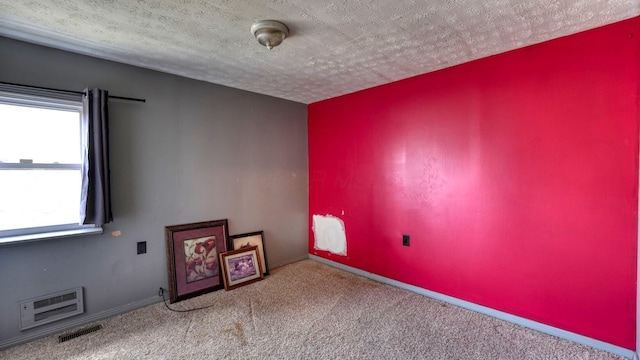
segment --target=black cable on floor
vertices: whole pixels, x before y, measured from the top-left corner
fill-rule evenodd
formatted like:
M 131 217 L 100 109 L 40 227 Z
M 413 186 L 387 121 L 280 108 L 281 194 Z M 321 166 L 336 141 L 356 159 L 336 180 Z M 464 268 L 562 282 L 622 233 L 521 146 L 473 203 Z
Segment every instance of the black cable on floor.
M 205 309 L 213 307 L 215 305 L 211 305 L 192 309 L 187 309 L 183 310 L 173 309 L 168 306 L 165 296 L 164 288 L 160 287 L 158 295 L 163 297 L 163 301 L 166 308 L 171 311 L 176 312 L 183 313 L 188 312 Z

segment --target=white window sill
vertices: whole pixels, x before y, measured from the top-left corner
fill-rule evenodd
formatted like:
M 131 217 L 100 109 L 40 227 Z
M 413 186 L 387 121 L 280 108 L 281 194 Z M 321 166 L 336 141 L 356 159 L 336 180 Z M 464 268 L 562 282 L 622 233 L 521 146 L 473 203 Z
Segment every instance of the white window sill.
M 45 240 L 70 237 L 100 234 L 104 233 L 102 227 L 96 227 L 94 228 L 89 228 L 69 230 L 61 231 L 49 232 L 34 234 L 10 236 L 0 238 L 0 246 L 11 245 L 16 245 L 24 243 Z

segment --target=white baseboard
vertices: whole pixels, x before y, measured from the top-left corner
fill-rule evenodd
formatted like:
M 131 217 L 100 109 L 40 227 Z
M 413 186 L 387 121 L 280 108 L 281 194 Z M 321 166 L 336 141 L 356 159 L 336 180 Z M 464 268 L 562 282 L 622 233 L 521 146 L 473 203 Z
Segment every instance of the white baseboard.
M 638 359 L 635 351 L 584 336 L 524 318 L 493 309 L 453 297 L 428 290 L 391 279 L 325 259 L 309 253 L 309 259 L 334 267 L 383 283 L 400 288 L 444 302 L 490 316 L 538 331 L 561 338 L 631 359 Z
M 75 317 L 56 325 L 28 332 L 22 335 L 0 342 L 0 349 L 11 347 L 38 339 L 44 337 L 61 333 L 65 331 L 77 328 L 107 318 L 135 310 L 162 301 L 162 297 L 157 296 L 131 303 L 99 313 L 85 316 Z

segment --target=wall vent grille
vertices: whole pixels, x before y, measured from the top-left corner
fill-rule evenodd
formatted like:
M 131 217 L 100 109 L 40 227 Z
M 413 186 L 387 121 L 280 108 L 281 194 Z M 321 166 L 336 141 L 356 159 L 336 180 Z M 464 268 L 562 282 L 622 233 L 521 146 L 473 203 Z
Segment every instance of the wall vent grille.
M 77 295 L 76 291 L 71 293 L 67 293 L 59 296 L 56 296 L 37 301 L 34 302 L 34 309 L 38 309 L 45 306 L 54 305 L 63 302 L 76 299 Z
M 22 301 L 19 303 L 20 307 L 20 330 L 24 330 L 66 318 L 84 313 L 83 298 L 83 287 L 68 290 Z

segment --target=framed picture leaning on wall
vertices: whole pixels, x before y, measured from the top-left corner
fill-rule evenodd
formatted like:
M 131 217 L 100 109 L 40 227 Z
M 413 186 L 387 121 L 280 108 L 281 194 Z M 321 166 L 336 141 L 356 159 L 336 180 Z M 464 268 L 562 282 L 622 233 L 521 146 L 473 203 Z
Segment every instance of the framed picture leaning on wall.
M 265 276 L 269 275 L 269 270 L 266 251 L 264 236 L 264 231 L 258 231 L 254 232 L 242 234 L 229 236 L 228 250 L 235 250 L 246 247 L 255 246 L 258 248 L 258 252 L 260 256 L 260 263 L 263 270 L 263 275 Z
M 244 247 L 237 250 L 230 251 L 220 254 L 220 260 L 225 290 L 231 290 L 241 286 L 249 284 L 263 279 L 263 274 L 260 265 L 258 249 L 255 245 L 250 247 Z
M 167 256 L 170 304 L 179 301 L 224 288 L 218 255 L 228 250 L 227 246 L 229 242 L 228 235 L 228 223 L 226 219 L 186 224 L 165 226 L 165 237 L 167 249 Z

